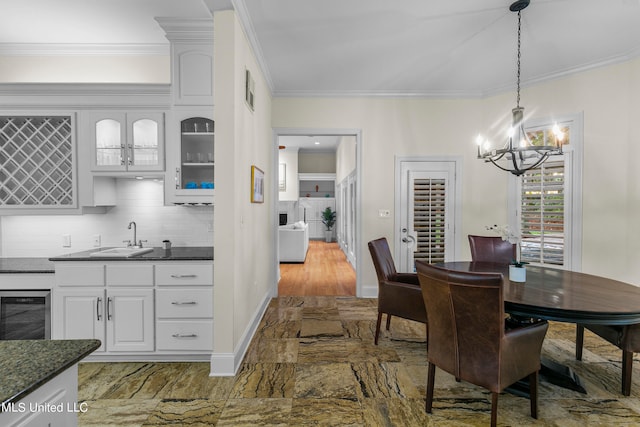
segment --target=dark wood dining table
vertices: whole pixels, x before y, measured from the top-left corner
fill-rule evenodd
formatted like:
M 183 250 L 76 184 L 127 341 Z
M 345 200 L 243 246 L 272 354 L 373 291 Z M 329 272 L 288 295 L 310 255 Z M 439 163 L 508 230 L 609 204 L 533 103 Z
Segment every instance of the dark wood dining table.
M 470 272 L 501 272 L 504 278 L 503 294 L 505 302 L 505 311 L 511 315 L 526 319 L 542 319 L 570 323 L 620 325 L 640 323 L 640 287 L 627 283 L 599 276 L 555 268 L 527 265 L 526 282 L 513 282 L 509 280 L 508 265 L 480 262 L 456 261 L 435 264 L 450 270 Z M 586 392 L 577 375 L 570 369 L 553 361 L 543 359 L 541 375 L 546 376 L 552 383 L 579 391 Z

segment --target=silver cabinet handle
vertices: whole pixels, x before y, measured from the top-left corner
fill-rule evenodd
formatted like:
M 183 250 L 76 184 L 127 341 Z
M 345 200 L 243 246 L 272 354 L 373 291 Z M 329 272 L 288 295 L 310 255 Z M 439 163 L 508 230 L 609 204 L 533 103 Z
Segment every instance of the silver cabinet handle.
M 113 299 L 109 297 L 108 299 L 107 297 L 107 320 L 111 320 L 112 317 L 110 308 L 112 300 Z
M 183 278 L 194 278 L 198 276 L 194 274 L 172 274 L 171 277 L 174 278 L 178 278 L 176 279 Z
M 103 318 L 102 317 L 100 313 L 100 307 L 102 304 L 102 298 L 100 297 L 98 297 L 96 301 L 96 309 L 97 321 L 99 321 Z
M 129 154 L 128 157 L 128 164 L 130 167 L 133 163 L 134 150 L 132 144 L 129 144 L 128 147 Z
M 126 148 L 124 144 L 121 144 L 121 151 L 120 155 L 121 159 L 121 165 L 124 166 L 125 164 L 125 156 L 126 158 L 125 148 Z
M 172 334 L 172 337 L 177 338 L 195 338 L 199 335 L 195 334 L 182 334 L 178 333 L 176 334 Z
M 180 172 L 180 168 L 176 168 L 175 179 L 175 188 L 177 189 L 181 189 L 181 183 Z
M 198 302 L 192 301 L 186 301 L 182 302 L 176 301 L 171 302 L 172 305 L 196 305 L 197 303 Z

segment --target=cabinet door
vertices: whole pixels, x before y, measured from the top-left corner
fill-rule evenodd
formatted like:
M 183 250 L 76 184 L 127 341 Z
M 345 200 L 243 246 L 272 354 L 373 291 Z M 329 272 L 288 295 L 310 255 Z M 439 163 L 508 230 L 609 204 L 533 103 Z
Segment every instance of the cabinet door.
M 103 344 L 95 351 L 100 352 L 105 351 L 105 289 L 76 289 L 70 290 L 55 289 L 53 293 L 53 309 L 54 317 L 52 334 L 54 339 L 99 339 Z
M 87 125 L 91 144 L 91 170 L 96 171 L 117 171 L 121 172 L 132 171 L 164 171 L 164 113 L 117 112 L 106 111 L 87 113 Z
M 175 105 L 206 105 L 213 106 L 213 42 L 200 41 L 197 43 L 173 43 L 172 50 L 172 56 L 173 60 L 172 69 L 174 77 L 172 86 Z
M 127 138 L 126 157 L 127 169 L 131 171 L 164 171 L 164 115 L 161 113 L 127 113 Z
M 91 159 L 92 170 L 101 171 L 126 171 L 126 116 L 124 112 L 113 112 L 98 112 L 87 114 L 90 139 L 92 151 L 92 161 Z
M 107 347 L 110 352 L 154 351 L 154 332 L 153 289 L 108 289 L 107 294 L 106 310 L 107 328 Z
M 167 174 L 165 180 L 165 204 L 173 204 L 212 205 L 214 201 L 214 191 L 215 160 L 214 123 L 211 112 L 199 111 L 182 111 L 172 114 L 168 127 L 171 137 L 172 145 L 167 148 Z

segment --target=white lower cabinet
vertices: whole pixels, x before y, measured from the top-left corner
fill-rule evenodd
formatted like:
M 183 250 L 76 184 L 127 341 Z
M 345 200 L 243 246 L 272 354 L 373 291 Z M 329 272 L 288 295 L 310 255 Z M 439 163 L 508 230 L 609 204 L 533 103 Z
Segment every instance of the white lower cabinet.
M 93 354 L 97 357 L 117 356 L 125 359 L 140 360 L 147 357 L 151 360 L 162 360 L 164 355 L 173 360 L 178 360 L 185 355 L 185 360 L 205 360 L 212 351 L 213 309 L 213 266 L 211 261 L 174 262 L 137 262 L 125 261 L 104 263 L 91 261 L 57 262 L 55 268 L 56 285 L 53 291 L 52 306 L 53 310 L 52 335 L 53 339 L 99 339 L 103 345 Z
M 156 283 L 158 287 L 156 291 L 157 341 L 157 350 L 162 351 L 184 351 L 189 352 L 212 351 L 213 345 L 213 269 L 211 264 L 205 263 L 181 263 L 170 262 L 156 266 Z
M 98 339 L 103 343 L 96 352 L 112 351 L 119 352 L 154 351 L 154 338 L 153 289 L 93 289 L 77 288 L 75 289 L 59 289 L 54 292 L 54 313 L 60 313 L 60 318 L 58 322 L 54 322 L 54 339 L 82 339 L 93 338 Z

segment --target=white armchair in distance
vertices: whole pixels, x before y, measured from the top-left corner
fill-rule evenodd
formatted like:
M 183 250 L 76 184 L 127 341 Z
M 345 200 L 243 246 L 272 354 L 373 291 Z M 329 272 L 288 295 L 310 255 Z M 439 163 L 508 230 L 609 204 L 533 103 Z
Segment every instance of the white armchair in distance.
M 301 221 L 292 224 L 286 225 L 279 227 L 279 260 L 281 263 L 298 262 L 305 262 L 307 252 L 309 245 L 309 225 Z

